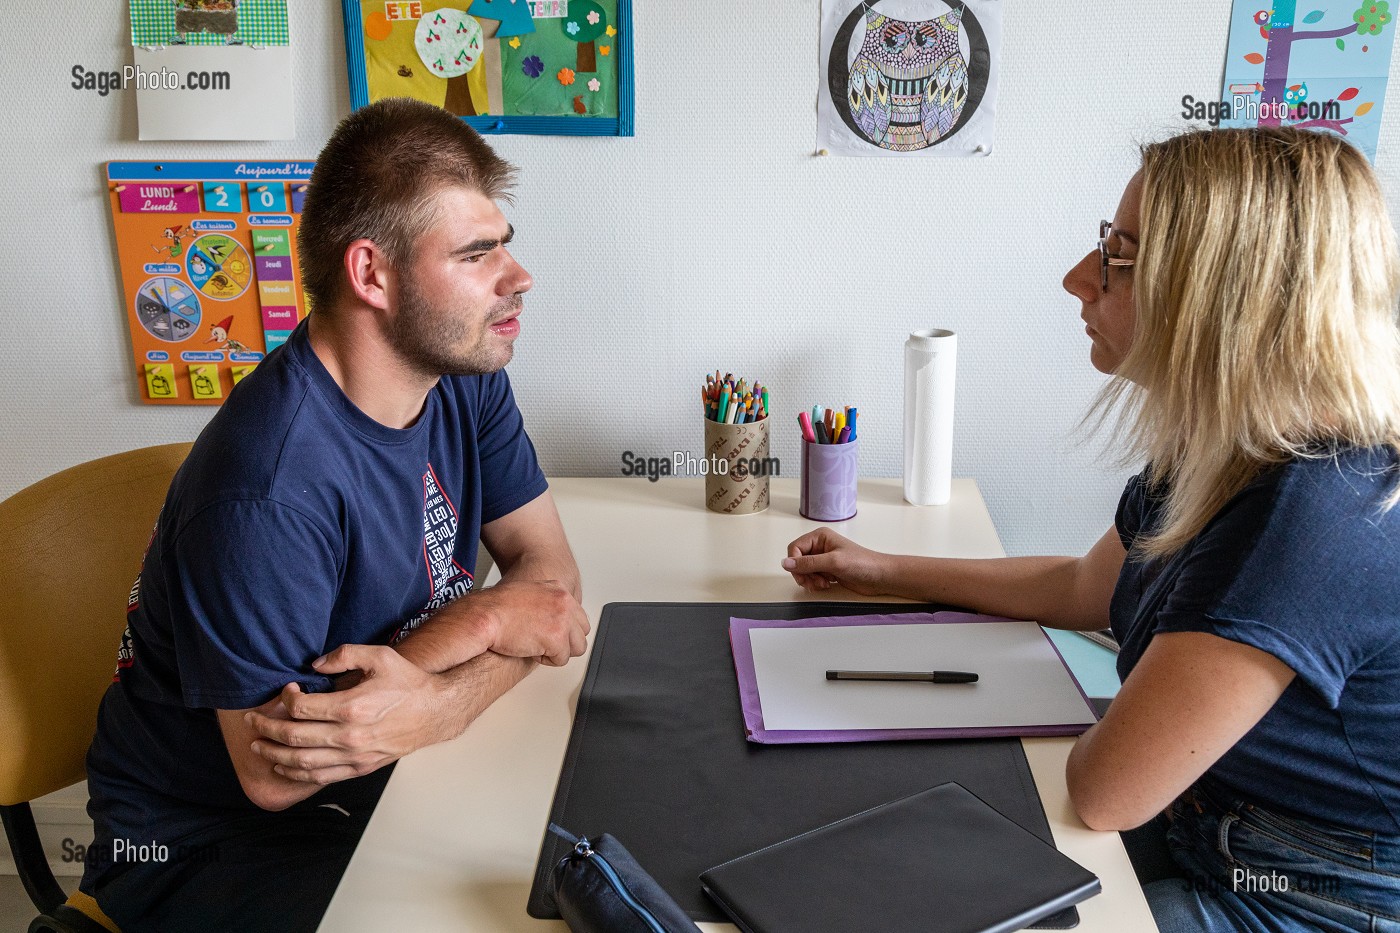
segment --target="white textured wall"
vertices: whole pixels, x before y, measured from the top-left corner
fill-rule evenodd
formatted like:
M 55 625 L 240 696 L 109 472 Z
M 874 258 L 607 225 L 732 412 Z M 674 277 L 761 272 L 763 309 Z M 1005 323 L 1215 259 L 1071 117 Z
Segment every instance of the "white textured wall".
M 1180 96 L 1214 97 L 1220 89 L 1229 4 L 1199 0 L 1151 5 L 1092 0 L 1069 4 L 1007 0 L 995 149 L 986 159 L 897 161 L 814 157 L 819 0 L 748 2 L 642 0 L 636 15 L 638 136 L 631 139 L 499 138 L 498 150 L 521 166 L 523 182 L 511 217 L 519 233 L 515 253 L 536 277 L 511 373 L 528 425 L 551 475 L 617 475 L 621 450 L 653 455 L 700 446 L 696 388 L 707 368 L 759 376 L 774 389 L 779 415 L 773 451 L 796 468 L 796 409 L 819 402 L 861 407 L 863 473 L 890 477 L 901 472 L 902 339 L 912 329 L 939 325 L 961 334 L 954 474 L 977 477 L 1009 553 L 1079 552 L 1108 526 L 1126 471 L 1100 462 L 1097 445 L 1074 447 L 1069 434 L 1101 380 L 1090 366 L 1077 303 L 1060 289 L 1061 275 L 1091 247 L 1097 221 L 1111 213 L 1135 163 L 1134 142 L 1181 129 Z M 312 158 L 349 104 L 338 2 L 291 0 L 299 138 L 279 143 L 138 143 L 134 90 L 101 97 L 69 88 L 71 66 L 113 70 L 130 61 L 124 2 L 57 4 L 106 24 L 54 42 L 51 16 L 13 15 L 0 32 L 0 66 L 6 79 L 0 181 L 0 496 L 78 461 L 138 446 L 193 438 L 213 410 L 157 407 L 138 405 L 101 165 L 111 159 Z M 1397 103 L 1392 94 L 1378 157 L 1396 211 Z

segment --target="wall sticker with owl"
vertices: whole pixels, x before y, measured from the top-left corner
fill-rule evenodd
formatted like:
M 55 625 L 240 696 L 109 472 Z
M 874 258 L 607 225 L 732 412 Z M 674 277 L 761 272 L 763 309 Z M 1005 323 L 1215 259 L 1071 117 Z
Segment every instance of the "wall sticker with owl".
M 1349 0 L 1340 4 L 1300 3 L 1295 0 L 1275 0 L 1262 10 L 1256 0 L 1234 0 L 1220 101 L 1221 127 L 1286 126 L 1336 134 L 1348 140 L 1375 162 L 1396 30 L 1387 0 Z M 1188 119 L 1199 119 L 1193 114 L 1182 114 Z

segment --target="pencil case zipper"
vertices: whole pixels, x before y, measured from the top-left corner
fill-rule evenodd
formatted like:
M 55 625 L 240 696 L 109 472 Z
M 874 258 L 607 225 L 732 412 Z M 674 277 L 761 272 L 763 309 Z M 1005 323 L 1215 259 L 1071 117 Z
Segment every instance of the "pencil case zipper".
M 566 835 L 559 827 L 551 825 L 550 829 L 570 841 L 574 842 L 574 854 L 586 859 L 597 868 L 622 901 L 640 917 L 651 929 L 655 933 L 667 933 L 656 917 L 633 896 L 623 880 L 601 854 L 594 850 L 586 836 L 575 840 L 570 835 Z

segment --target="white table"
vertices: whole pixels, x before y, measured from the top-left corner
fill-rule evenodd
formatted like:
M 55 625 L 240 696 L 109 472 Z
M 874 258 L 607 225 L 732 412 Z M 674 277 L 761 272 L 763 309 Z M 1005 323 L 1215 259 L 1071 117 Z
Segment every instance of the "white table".
M 399 763 L 322 923 L 324 933 L 394 930 L 437 931 L 563 931 L 566 925 L 529 918 L 524 909 L 587 661 L 581 657 L 563 668 L 539 668 L 486 711 L 459 739 L 419 751 Z M 817 597 L 803 592 L 778 565 L 789 541 L 818 524 L 799 517 L 797 479 L 773 479 L 770 510 L 754 516 L 723 516 L 704 511 L 700 479 L 567 478 L 550 483 L 582 573 L 585 609 L 595 623 L 605 603 L 631 601 L 779 602 L 819 599 L 862 600 L 839 587 Z M 1063 773 L 1072 738 L 1024 739 L 1025 750 L 1058 848 L 1100 876 L 1104 893 L 1080 905 L 1082 933 L 1135 933 L 1156 929 L 1117 833 L 1088 830 L 1071 810 Z M 863 480 L 856 518 L 833 526 L 864 545 L 887 551 L 961 557 L 1002 557 L 1001 545 L 974 480 L 956 479 L 950 505 L 917 508 L 903 503 L 899 480 Z M 702 929 L 733 931 L 728 924 L 702 924 Z

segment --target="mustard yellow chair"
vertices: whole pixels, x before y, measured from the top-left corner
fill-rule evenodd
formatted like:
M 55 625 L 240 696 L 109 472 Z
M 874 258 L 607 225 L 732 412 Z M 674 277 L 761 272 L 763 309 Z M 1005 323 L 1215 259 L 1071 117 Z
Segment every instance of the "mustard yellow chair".
M 130 590 L 173 475 L 190 449 L 189 443 L 144 448 L 80 464 L 41 481 L 0 502 L 0 578 L 5 581 L 0 610 L 0 814 L 24 887 L 42 915 L 31 924 L 29 933 L 120 933 L 92 898 L 77 892 L 65 899 L 41 848 L 29 801 L 85 779 L 84 758 L 94 733 L 99 700 L 112 679 Z

